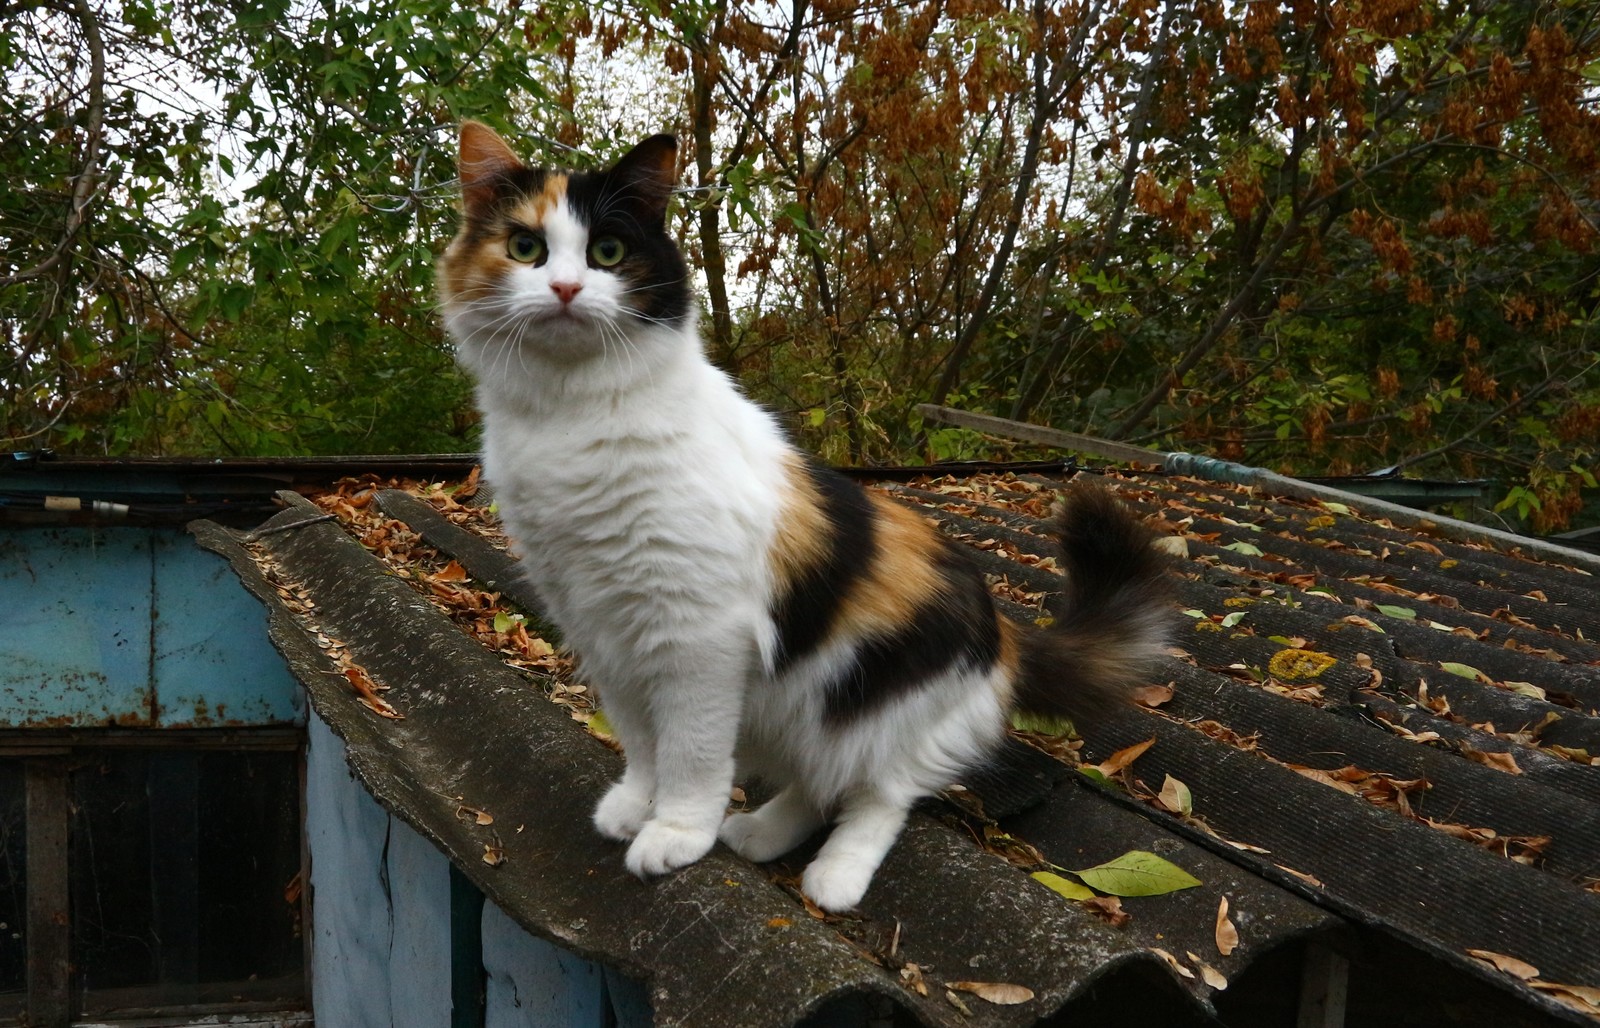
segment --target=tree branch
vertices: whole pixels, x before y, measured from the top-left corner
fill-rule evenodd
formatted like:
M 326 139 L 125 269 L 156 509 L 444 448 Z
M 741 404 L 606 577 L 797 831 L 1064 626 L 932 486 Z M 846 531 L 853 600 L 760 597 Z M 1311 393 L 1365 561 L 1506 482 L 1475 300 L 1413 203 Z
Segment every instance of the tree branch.
M 49 256 L 33 267 L 0 279 L 0 289 L 48 275 L 66 260 L 86 219 L 86 210 L 96 191 L 95 176 L 103 129 L 105 77 L 105 49 L 98 22 L 87 0 L 73 0 L 71 7 L 61 2 L 42 5 L 74 17 L 79 21 L 90 56 L 90 76 L 87 87 L 84 151 L 80 169 L 74 178 L 70 204 L 60 237 Z

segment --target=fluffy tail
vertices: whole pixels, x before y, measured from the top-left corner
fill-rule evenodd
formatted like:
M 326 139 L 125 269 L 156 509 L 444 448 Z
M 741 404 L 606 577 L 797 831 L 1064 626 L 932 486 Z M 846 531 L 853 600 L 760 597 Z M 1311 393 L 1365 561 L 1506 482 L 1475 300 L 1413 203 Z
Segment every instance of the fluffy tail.
M 1105 489 L 1079 482 L 1069 489 L 1057 526 L 1066 578 L 1064 593 L 1054 602 L 1054 624 L 1023 636 L 1014 704 L 1025 712 L 1079 722 L 1108 712 L 1125 701 L 1150 663 L 1165 650 L 1171 616 L 1165 556 L 1153 546 L 1154 534 Z

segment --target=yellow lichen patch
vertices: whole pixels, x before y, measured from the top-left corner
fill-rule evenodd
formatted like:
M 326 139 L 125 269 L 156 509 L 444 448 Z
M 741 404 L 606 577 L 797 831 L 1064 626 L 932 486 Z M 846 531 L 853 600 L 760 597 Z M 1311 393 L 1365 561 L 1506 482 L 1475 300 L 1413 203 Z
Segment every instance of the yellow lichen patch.
M 1194 628 L 1198 631 L 1207 631 L 1220 632 L 1222 629 L 1220 625 L 1207 619 L 1200 619 L 1195 622 Z
M 1337 663 L 1337 659 L 1325 654 L 1303 649 L 1290 648 L 1279 651 L 1269 661 L 1268 670 L 1273 677 L 1289 680 L 1315 678 Z
M 1307 523 L 1308 528 L 1314 530 L 1331 527 L 1336 523 L 1336 519 L 1331 516 L 1323 515 L 1310 519 Z
M 1258 601 L 1251 597 L 1231 597 L 1224 600 L 1224 606 L 1231 607 L 1243 607 L 1253 605 Z
M 1456 567 L 1459 563 L 1459 561 L 1454 559 L 1446 559 L 1440 562 L 1440 568 L 1447 570 Z

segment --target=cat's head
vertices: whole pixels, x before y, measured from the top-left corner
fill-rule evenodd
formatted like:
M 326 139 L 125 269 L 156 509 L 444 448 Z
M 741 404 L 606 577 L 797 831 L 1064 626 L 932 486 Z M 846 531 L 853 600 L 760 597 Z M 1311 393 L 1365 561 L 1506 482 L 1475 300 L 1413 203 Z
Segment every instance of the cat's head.
M 463 193 L 463 218 L 458 234 L 437 264 L 446 323 L 457 343 L 460 359 L 481 377 L 515 375 L 534 357 L 561 366 L 646 359 L 650 341 L 680 334 L 692 311 L 687 272 L 678 248 L 665 228 L 665 212 L 674 181 L 676 141 L 669 135 L 655 135 L 638 144 L 609 169 L 586 173 L 529 168 L 489 127 L 468 120 L 460 130 L 459 174 Z

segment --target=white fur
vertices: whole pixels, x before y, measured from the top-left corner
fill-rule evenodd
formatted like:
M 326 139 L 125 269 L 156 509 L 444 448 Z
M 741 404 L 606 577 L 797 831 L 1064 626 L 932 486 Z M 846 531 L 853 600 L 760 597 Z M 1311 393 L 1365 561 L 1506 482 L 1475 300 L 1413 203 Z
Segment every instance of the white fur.
M 825 910 L 855 907 L 917 798 L 943 787 L 1001 735 L 1005 718 L 989 675 L 950 671 L 841 727 L 824 720 L 822 688 L 851 657 L 851 640 L 836 642 L 774 680 L 771 551 L 792 452 L 771 418 L 703 358 L 692 319 L 678 326 L 645 324 L 621 311 L 622 279 L 586 265 L 584 227 L 564 211 L 551 211 L 544 224 L 551 255 L 543 266 L 513 265 L 499 298 L 473 303 L 446 302 L 445 315 L 462 363 L 476 375 L 485 428 L 484 468 L 530 577 L 600 696 L 627 754 L 627 771 L 596 808 L 595 826 L 610 839 L 631 840 L 625 863 L 637 875 L 659 874 L 695 861 L 720 837 L 750 860 L 767 860 L 786 852 L 831 818 L 839 824 L 804 876 L 803 890 Z M 784 788 L 778 799 L 754 814 L 724 815 L 738 749 L 740 767 Z M 582 286 L 564 313 L 552 283 Z

